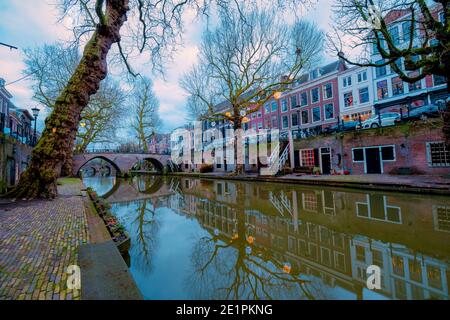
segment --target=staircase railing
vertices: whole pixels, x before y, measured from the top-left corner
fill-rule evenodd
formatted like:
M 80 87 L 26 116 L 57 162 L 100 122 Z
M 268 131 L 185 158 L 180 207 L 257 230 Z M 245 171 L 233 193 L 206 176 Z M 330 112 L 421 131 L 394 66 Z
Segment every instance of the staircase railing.
M 261 175 L 274 175 L 278 173 L 284 166 L 286 162 L 289 157 L 289 143 L 288 143 L 283 151 L 281 155 L 279 154 L 280 150 L 280 144 L 277 144 L 268 160 L 268 166 L 263 168 L 261 168 Z

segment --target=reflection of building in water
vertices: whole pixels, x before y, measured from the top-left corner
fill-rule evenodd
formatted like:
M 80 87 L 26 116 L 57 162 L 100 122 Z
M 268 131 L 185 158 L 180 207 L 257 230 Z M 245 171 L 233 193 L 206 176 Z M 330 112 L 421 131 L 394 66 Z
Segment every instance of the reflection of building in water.
M 434 226 L 436 231 L 449 232 L 450 232 L 450 206 L 442 206 L 434 205 L 433 208 L 433 218 Z
M 450 274 L 448 264 L 439 260 L 419 254 L 413 254 L 413 252 L 405 247 L 400 245 L 394 245 L 372 240 L 363 236 L 355 236 L 350 245 L 352 264 L 353 278 L 365 285 L 367 277 L 366 272 L 368 265 L 378 265 L 381 269 L 381 288 L 380 293 L 394 299 L 448 299 L 449 295 L 449 288 L 448 277 Z
M 243 239 L 249 236 L 254 236 L 254 247 L 269 254 L 278 261 L 290 262 L 293 272 L 320 280 L 329 288 L 338 287 L 362 299 L 366 291 L 366 270 L 369 265 L 379 265 L 382 271 L 382 289 L 375 292 L 388 298 L 399 299 L 449 298 L 449 266 L 442 257 L 448 257 L 449 207 L 447 199 L 437 198 L 432 202 L 420 196 L 388 195 L 377 192 L 369 193 L 356 191 L 347 192 L 298 187 L 268 188 L 264 185 L 244 184 L 242 188 L 237 188 L 237 183 L 228 181 L 198 180 L 185 179 L 180 184 L 183 196 L 174 200 L 180 211 L 195 217 L 209 232 L 231 239 L 235 234 L 239 223 L 245 223 L 245 235 L 238 235 Z M 440 261 L 431 256 L 440 257 Z

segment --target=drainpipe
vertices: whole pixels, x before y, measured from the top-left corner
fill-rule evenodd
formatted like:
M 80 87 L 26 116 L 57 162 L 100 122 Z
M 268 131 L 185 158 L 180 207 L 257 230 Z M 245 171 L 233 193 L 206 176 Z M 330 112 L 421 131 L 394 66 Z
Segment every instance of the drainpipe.
M 294 143 L 292 134 L 292 130 L 288 130 L 289 149 L 290 161 L 290 168 L 293 170 L 295 167 L 294 158 L 295 160 L 294 153 Z

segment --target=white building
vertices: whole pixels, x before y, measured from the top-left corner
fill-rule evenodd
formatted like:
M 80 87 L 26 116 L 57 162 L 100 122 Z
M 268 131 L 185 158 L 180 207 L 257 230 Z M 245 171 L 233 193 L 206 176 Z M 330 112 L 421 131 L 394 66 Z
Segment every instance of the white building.
M 373 109 L 374 95 L 372 75 L 372 68 L 355 66 L 339 73 L 338 79 L 339 95 L 339 101 L 340 109 L 339 116 L 340 120 L 349 121 L 351 120 L 358 121 L 360 117 L 362 121 L 370 117 L 374 113 Z
M 441 99 L 446 95 L 446 85 L 445 78 L 438 76 L 428 76 L 414 83 L 407 83 L 401 80 L 397 73 L 395 73 L 389 65 L 379 67 L 372 67 L 373 80 L 374 106 L 375 110 L 383 112 L 391 111 L 400 112 L 407 112 L 408 108 L 421 107 L 419 106 L 434 104 L 436 100 Z M 389 31 L 396 46 L 401 49 L 409 47 L 411 22 L 408 19 L 409 11 L 405 10 L 393 10 L 385 16 L 385 20 L 389 25 Z M 378 50 L 375 44 L 371 48 L 371 60 L 378 65 L 385 63 Z M 403 58 L 396 61 L 396 65 L 405 73 L 412 77 L 418 75 L 420 71 L 406 71 Z M 419 27 L 416 27 L 413 40 L 414 45 L 420 47 L 423 40 Z M 418 55 L 416 59 L 421 59 Z

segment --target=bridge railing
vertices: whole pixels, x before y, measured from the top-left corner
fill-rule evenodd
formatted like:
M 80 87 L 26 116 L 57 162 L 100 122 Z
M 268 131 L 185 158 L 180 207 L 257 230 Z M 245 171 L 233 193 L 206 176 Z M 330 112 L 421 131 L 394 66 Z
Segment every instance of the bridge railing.
M 117 149 L 111 148 L 106 148 L 108 149 L 103 148 L 99 148 L 99 149 L 92 148 L 92 149 L 85 150 L 84 152 L 74 152 L 75 156 L 77 154 L 83 154 L 104 153 L 108 153 L 129 154 L 157 154 L 149 151 L 145 152 L 144 150 L 135 149 L 137 150 L 123 150 L 116 148 Z M 161 155 L 170 155 L 170 152 L 166 152 L 164 153 L 158 153 Z

